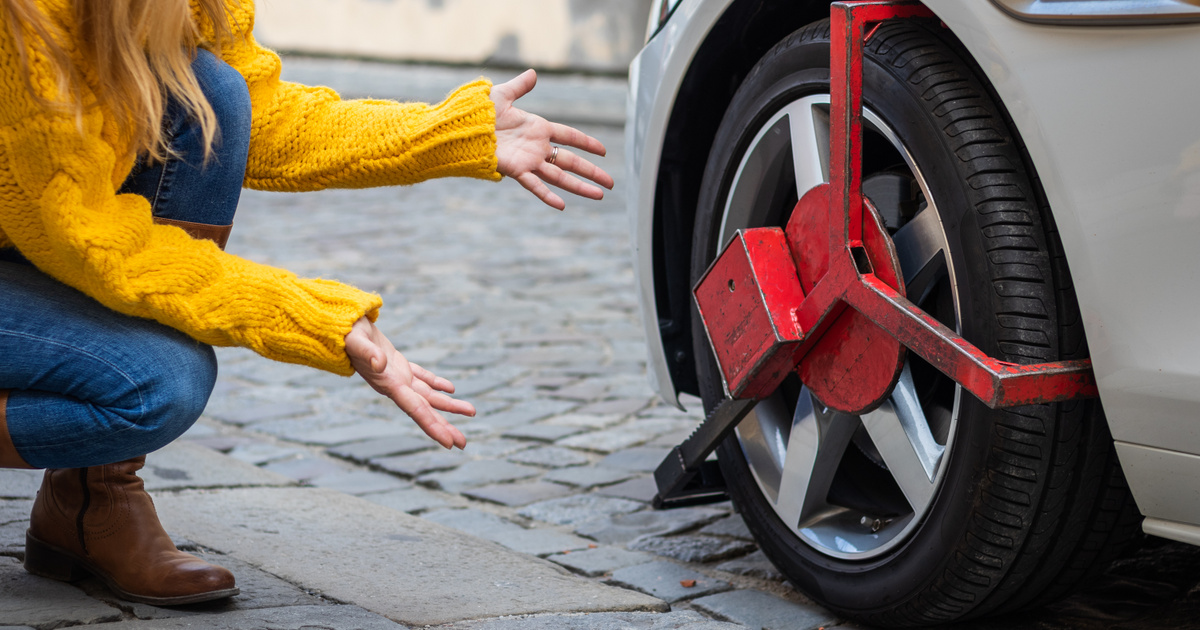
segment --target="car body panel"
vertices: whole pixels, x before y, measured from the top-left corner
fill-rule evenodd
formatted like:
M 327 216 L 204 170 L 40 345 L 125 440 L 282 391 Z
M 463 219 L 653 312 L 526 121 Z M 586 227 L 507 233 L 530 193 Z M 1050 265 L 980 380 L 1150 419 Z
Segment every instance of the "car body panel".
M 1018 21 L 986 0 L 927 0 L 928 5 L 965 44 L 1007 108 L 1026 145 L 1047 194 L 1072 274 L 1101 396 L 1134 497 L 1145 515 L 1173 524 L 1171 532 L 1200 523 L 1200 496 L 1186 495 L 1164 479 L 1195 478 L 1200 445 L 1200 336 L 1192 326 L 1200 311 L 1200 292 L 1194 291 L 1200 235 L 1200 117 L 1194 111 L 1200 99 L 1200 77 L 1193 66 L 1200 57 L 1200 25 L 1095 27 L 1045 26 Z M 631 70 L 629 205 L 633 225 L 635 261 L 655 387 L 664 400 L 677 404 L 658 333 L 652 258 L 654 187 L 665 129 L 688 61 L 707 31 L 731 3 L 725 0 L 685 0 L 671 21 L 648 45 Z M 1154 449 L 1150 458 L 1134 446 Z
M 648 372 L 652 388 L 669 404 L 681 406 L 666 363 L 656 310 L 653 265 L 653 213 L 658 166 L 663 147 L 664 133 L 675 102 L 675 98 L 693 57 L 704 38 L 733 0 L 683 0 L 671 18 L 633 61 L 630 68 L 630 85 L 626 131 L 627 163 L 627 203 L 632 232 L 631 241 L 643 324 L 649 353 Z

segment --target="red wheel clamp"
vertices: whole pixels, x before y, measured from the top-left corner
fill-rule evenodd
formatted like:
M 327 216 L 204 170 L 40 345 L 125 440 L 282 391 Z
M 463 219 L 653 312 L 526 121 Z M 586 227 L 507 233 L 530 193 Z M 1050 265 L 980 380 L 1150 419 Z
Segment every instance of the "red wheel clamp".
M 761 399 L 773 393 L 793 370 L 825 406 L 854 416 L 872 410 L 887 399 L 911 350 L 993 409 L 1098 396 L 1090 360 L 1019 365 L 992 358 L 907 300 L 894 246 L 873 206 L 862 195 L 862 75 L 864 34 L 888 19 L 937 18 L 919 2 L 887 0 L 842 1 L 831 5 L 831 111 L 830 182 L 811 189 L 799 200 L 785 228 L 740 229 L 692 290 L 724 381 L 726 398 L 687 439 L 671 452 L 654 473 L 658 491 L 653 504 L 661 509 L 719 500 L 726 496 L 717 469 L 704 461 Z

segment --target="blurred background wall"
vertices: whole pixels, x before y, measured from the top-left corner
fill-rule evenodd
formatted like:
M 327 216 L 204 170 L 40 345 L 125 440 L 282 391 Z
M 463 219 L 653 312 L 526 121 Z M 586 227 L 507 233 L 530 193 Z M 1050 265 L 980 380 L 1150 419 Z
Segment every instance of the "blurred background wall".
M 650 0 L 257 0 L 255 36 L 265 45 L 284 52 L 359 57 L 400 61 L 526 67 L 554 70 L 624 74 L 630 61 L 644 43 Z

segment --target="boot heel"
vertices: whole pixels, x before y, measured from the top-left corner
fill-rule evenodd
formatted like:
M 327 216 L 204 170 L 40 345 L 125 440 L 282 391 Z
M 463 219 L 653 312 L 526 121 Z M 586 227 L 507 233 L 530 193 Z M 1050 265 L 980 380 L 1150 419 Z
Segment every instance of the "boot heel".
M 28 573 L 60 581 L 73 582 L 89 577 L 90 573 L 79 564 L 74 558 L 38 540 L 27 531 L 24 567 Z

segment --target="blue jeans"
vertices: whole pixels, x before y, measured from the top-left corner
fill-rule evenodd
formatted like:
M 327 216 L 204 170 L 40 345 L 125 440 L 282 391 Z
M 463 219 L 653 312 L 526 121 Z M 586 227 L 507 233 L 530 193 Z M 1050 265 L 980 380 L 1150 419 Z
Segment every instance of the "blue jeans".
M 217 366 L 213 349 L 157 322 L 121 315 L 37 270 L 12 249 L 0 251 L 0 389 L 12 390 L 7 404 L 7 424 L 14 446 L 25 461 L 37 468 L 84 467 L 122 461 L 161 448 L 189 429 L 204 409 L 216 380 Z M 199 51 L 191 67 L 217 116 L 220 134 L 206 163 L 198 127 L 175 102 L 169 103 L 163 125 L 174 157 L 156 165 L 140 159 L 119 192 L 139 194 L 150 200 L 155 216 L 210 225 L 231 225 L 244 177 L 250 134 L 250 101 L 246 85 L 239 73 L 206 51 Z

